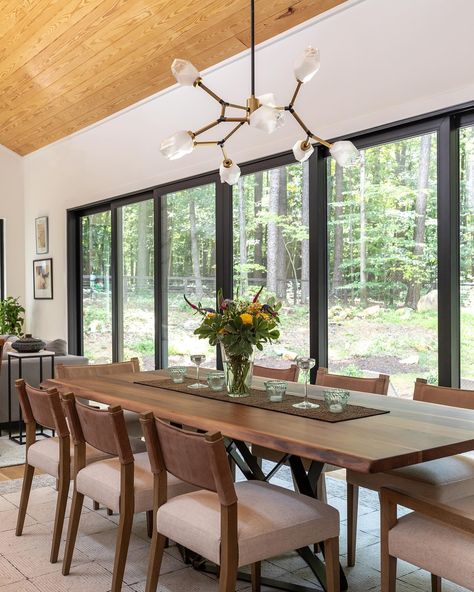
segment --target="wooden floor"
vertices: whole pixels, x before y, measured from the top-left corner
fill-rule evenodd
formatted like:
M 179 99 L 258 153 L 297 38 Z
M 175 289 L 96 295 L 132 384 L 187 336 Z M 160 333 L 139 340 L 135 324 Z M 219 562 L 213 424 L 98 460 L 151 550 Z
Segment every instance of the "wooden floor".
M 0 482 L 3 481 L 18 479 L 23 477 L 24 469 L 24 464 L 20 465 L 16 465 L 8 467 L 0 467 Z M 37 469 L 34 474 L 36 475 L 43 473 Z

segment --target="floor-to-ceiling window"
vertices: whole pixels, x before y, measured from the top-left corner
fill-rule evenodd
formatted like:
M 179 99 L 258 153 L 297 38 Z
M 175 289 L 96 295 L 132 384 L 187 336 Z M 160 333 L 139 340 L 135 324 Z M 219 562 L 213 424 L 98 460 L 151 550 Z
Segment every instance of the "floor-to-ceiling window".
M 309 196 L 308 163 L 287 165 L 242 176 L 233 189 L 233 226 L 234 296 L 252 296 L 263 285 L 262 299 L 272 294 L 282 301 L 281 320 L 281 337 L 278 343 L 266 346 L 257 356 L 261 363 L 268 366 L 286 366 L 299 355 L 309 355 Z
M 112 295 L 111 272 L 111 244 L 112 234 L 111 215 L 110 210 L 98 213 L 82 216 L 80 220 L 80 228 L 82 276 L 81 289 L 82 303 L 83 351 L 85 356 L 89 358 L 91 363 L 108 363 L 112 361 Z
M 164 365 L 190 364 L 190 354 L 206 354 L 204 366 L 215 367 L 216 361 L 216 350 L 205 340 L 201 340 L 192 333 L 202 318 L 185 303 L 184 294 L 192 302 L 207 307 L 215 307 L 216 299 L 216 276 L 215 259 L 216 241 L 215 218 L 215 184 L 208 184 L 167 194 L 161 197 L 161 212 L 162 292 L 162 336 Z
M 461 386 L 470 389 L 474 389 L 474 261 L 474 125 L 460 129 L 460 276 L 461 328 Z
M 438 359 L 437 222 L 437 133 L 422 135 L 363 149 L 358 166 L 342 169 L 331 158 L 328 162 L 328 334 L 329 368 L 333 372 L 358 376 L 382 373 L 390 374 L 393 391 L 400 396 L 412 396 L 414 379 L 423 376 L 433 383 L 437 382 Z
M 119 333 L 118 340 L 118 358 L 123 361 L 138 356 L 142 370 L 151 370 L 155 368 L 155 336 L 154 289 L 155 285 L 154 262 L 154 199 L 149 199 L 119 207 L 117 211 L 117 222 L 118 278 L 118 283 L 120 294 L 117 309 Z

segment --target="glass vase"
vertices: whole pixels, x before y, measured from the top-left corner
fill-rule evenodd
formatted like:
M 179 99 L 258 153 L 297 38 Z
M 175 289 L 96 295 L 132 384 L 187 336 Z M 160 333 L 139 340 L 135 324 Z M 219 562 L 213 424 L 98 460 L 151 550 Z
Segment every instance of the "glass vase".
M 249 396 L 253 373 L 254 355 L 255 353 L 253 349 L 251 356 L 241 355 L 229 355 L 221 343 L 221 349 L 227 392 L 230 397 L 245 397 Z

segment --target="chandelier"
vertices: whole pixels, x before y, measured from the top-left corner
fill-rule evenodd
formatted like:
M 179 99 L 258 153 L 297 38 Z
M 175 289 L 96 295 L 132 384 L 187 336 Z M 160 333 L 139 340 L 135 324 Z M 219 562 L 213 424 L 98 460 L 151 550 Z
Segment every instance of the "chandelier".
M 351 141 L 339 141 L 331 143 L 315 135 L 296 112 L 294 105 L 302 86 L 310 81 L 320 68 L 320 59 L 319 50 L 309 46 L 297 60 L 294 65 L 294 73 L 296 80 L 296 88 L 288 105 L 278 107 L 273 93 L 255 97 L 255 0 L 251 0 L 251 95 L 246 101 L 245 105 L 230 103 L 224 100 L 204 84 L 199 72 L 190 61 L 179 59 L 173 61 L 171 70 L 178 83 L 184 86 L 199 87 L 220 105 L 219 117 L 196 131 L 181 130 L 162 141 L 160 150 L 165 157 L 171 160 L 180 158 L 192 152 L 196 146 L 217 146 L 222 152 L 223 159 L 219 169 L 221 182 L 225 182 L 231 185 L 236 184 L 240 176 L 240 167 L 228 157 L 225 147 L 227 141 L 246 124 L 268 134 L 272 133 L 284 124 L 286 112 L 290 114 L 304 131 L 305 137 L 297 140 L 293 147 L 293 153 L 297 161 L 303 162 L 309 158 L 314 150 L 312 139 L 328 148 L 332 156 L 342 168 L 355 163 L 360 153 Z M 202 134 L 220 125 L 231 123 L 235 125 L 220 139 L 211 141 L 199 139 Z M 241 116 L 235 116 L 236 112 Z

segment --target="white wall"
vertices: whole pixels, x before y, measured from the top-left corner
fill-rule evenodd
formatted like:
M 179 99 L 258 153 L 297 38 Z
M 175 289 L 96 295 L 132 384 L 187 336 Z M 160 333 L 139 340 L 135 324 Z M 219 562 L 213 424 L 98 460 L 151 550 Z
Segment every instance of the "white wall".
M 472 75 L 474 1 L 466 0 L 357 0 L 348 3 L 261 47 L 257 54 L 257 94 L 274 90 L 280 103 L 288 102 L 294 86 L 292 67 L 295 56 L 310 42 L 321 49 L 322 65 L 317 77 L 303 89 L 297 108 L 313 130 L 323 137 L 333 137 L 471 100 L 474 96 L 474 83 Z M 217 105 L 198 89 L 174 87 L 97 125 L 25 157 L 26 296 L 30 329 L 36 334 L 49 338 L 66 335 L 66 245 L 65 224 L 67 208 L 217 168 L 220 154 L 213 148 L 200 149 L 181 161 L 167 162 L 159 154 L 160 140 L 179 128 L 195 129 L 218 115 Z M 54 260 L 54 301 L 33 301 L 29 270 L 34 254 L 34 217 L 48 214 L 50 223 L 50 254 Z M 239 162 L 288 149 L 302 136 L 294 121 L 288 120 L 286 127 L 270 137 L 246 128 L 229 141 L 229 154 Z M 248 55 L 242 55 L 206 73 L 206 83 L 232 102 L 241 102 L 248 85 L 249 70 Z
M 5 219 L 6 269 L 6 295 L 20 298 L 21 303 L 25 304 L 25 247 L 23 181 L 23 159 L 11 151 L 0 145 L 0 218 Z

